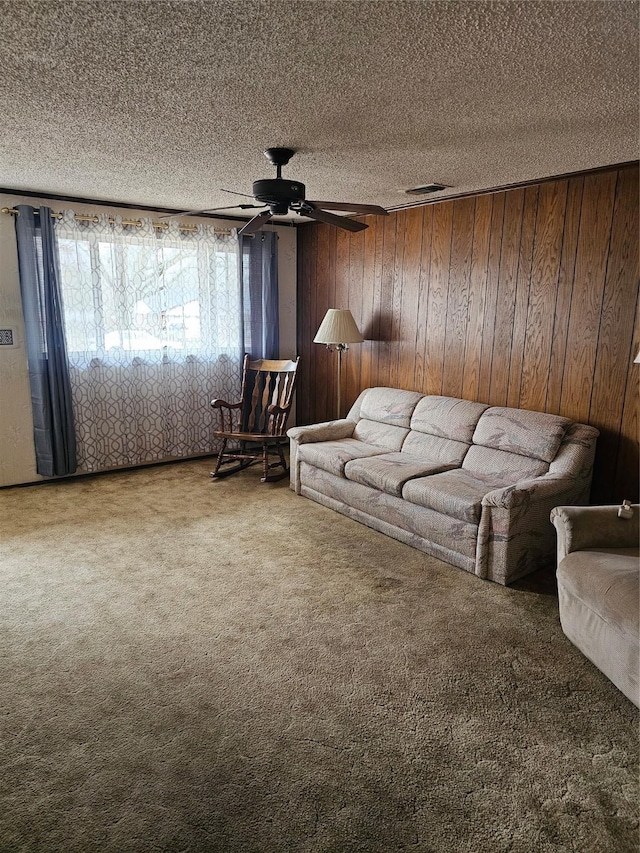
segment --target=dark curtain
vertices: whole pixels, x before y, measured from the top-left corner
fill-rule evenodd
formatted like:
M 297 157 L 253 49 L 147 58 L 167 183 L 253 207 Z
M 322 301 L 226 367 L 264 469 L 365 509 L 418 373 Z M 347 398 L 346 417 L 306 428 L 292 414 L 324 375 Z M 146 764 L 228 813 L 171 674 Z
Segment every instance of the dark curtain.
M 240 236 L 240 255 L 241 289 L 243 300 L 244 332 L 244 351 L 249 353 L 252 359 L 264 358 L 271 359 L 279 359 L 278 267 L 277 244 L 277 233 L 264 231 L 251 236 Z
M 19 205 L 16 226 L 21 296 L 23 308 L 34 426 L 34 439 L 38 474 L 49 476 L 70 474 L 76 470 L 76 446 L 67 355 L 63 323 L 57 245 L 49 207 L 42 207 L 37 211 L 28 205 Z

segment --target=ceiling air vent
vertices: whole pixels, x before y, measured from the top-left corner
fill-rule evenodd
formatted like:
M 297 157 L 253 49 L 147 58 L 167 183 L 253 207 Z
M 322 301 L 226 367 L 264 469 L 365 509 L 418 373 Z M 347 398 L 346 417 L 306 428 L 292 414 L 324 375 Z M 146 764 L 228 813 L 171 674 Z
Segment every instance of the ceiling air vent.
M 444 185 L 434 183 L 406 190 L 405 193 L 411 195 L 424 195 L 440 191 L 449 188 Z

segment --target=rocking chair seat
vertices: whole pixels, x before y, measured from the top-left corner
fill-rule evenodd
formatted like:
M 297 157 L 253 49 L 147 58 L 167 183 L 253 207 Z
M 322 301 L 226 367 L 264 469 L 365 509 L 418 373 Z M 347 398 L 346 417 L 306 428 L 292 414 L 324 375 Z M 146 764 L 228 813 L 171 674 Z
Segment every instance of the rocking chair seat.
M 210 474 L 214 479 L 231 475 L 259 461 L 263 463 L 262 483 L 283 479 L 289 472 L 282 446 L 287 442 L 286 425 L 291 406 L 299 358 L 294 361 L 263 360 L 250 361 L 249 356 L 245 355 L 243 368 L 242 389 L 242 400 L 232 403 L 218 399 L 211 401 L 212 409 L 217 410 L 220 423 L 213 435 L 223 440 L 215 470 Z M 239 442 L 239 450 L 227 450 L 228 441 Z M 269 455 L 277 455 L 277 461 L 269 463 Z M 269 474 L 273 468 L 282 468 L 278 474 Z
M 216 430 L 214 436 L 230 440 L 234 439 L 251 443 L 272 443 L 281 442 L 285 443 L 289 439 L 285 436 L 276 436 L 266 435 L 262 433 L 253 433 L 237 432 L 231 431 L 227 432 Z

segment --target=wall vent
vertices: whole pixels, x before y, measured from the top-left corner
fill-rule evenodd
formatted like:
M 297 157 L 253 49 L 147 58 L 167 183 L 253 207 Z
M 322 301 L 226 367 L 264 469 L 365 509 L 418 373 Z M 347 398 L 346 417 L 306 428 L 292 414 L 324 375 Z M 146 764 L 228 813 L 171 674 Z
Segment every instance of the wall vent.
M 0 346 L 15 347 L 15 338 L 13 329 L 0 329 Z
M 449 188 L 444 185 L 434 183 L 406 190 L 405 193 L 411 195 L 424 195 L 440 191 Z

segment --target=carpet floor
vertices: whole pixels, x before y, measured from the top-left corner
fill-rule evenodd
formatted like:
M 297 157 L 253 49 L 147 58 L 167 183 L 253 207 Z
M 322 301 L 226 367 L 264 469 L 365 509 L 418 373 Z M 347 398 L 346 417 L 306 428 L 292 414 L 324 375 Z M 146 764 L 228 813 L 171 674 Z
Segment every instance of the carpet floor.
M 393 853 L 397 851 L 487 853 L 606 853 L 638 850 L 638 711 L 563 637 L 553 587 L 524 581 L 516 588 L 502 588 L 438 561 L 289 492 L 287 481 L 261 486 L 256 468 L 222 482 L 209 480 L 210 461 L 196 461 L 0 492 L 1 596 L 0 619 L 0 852 L 5 853 L 166 852 L 177 853 Z

